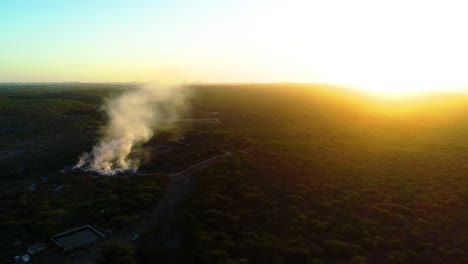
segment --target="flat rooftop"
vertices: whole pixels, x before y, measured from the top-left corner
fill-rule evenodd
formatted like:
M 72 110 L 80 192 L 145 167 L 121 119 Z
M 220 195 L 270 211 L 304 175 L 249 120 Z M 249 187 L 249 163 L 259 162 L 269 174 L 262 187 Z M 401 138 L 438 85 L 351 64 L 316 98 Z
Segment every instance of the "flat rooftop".
M 65 251 L 69 251 L 77 248 L 94 242 L 104 237 L 104 235 L 90 226 L 87 225 L 82 227 L 71 230 L 52 236 L 51 239 L 53 241 L 60 247 Z

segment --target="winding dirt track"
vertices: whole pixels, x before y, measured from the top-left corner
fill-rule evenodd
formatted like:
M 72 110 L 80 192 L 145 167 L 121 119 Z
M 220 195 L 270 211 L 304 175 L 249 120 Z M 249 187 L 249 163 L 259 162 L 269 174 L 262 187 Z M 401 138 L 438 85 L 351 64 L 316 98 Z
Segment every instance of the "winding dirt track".
M 135 226 L 134 231 L 135 234 L 142 234 L 146 232 L 150 229 L 156 226 L 159 230 L 159 242 L 162 243 L 170 237 L 171 233 L 169 224 L 176 211 L 187 193 L 189 192 L 192 181 L 191 176 L 195 173 L 208 167 L 214 164 L 221 159 L 222 159 L 232 154 L 230 152 L 226 152 L 222 155 L 218 155 L 190 166 L 190 167 L 176 173 L 169 174 L 171 181 L 166 191 L 166 192 L 152 212 L 149 220 L 145 223 Z
M 224 154 L 213 157 L 190 166 L 181 171 L 167 175 L 171 180 L 166 192 L 157 205 L 153 209 L 149 209 L 150 216 L 144 221 L 128 227 L 127 231 L 108 238 L 108 241 L 112 241 L 122 243 L 134 243 L 139 241 L 133 241 L 134 234 L 143 234 L 154 228 L 158 229 L 158 234 L 154 241 L 160 248 L 164 248 L 170 252 L 170 263 L 183 263 L 180 254 L 180 242 L 183 235 L 177 230 L 171 230 L 170 222 L 185 196 L 190 190 L 192 182 L 191 176 L 195 173 L 204 169 L 214 164 L 225 157 L 232 154 L 226 151 Z M 60 263 L 85 264 L 96 263 L 99 256 L 98 247 L 91 246 L 74 251 L 67 255 L 51 253 L 45 256 L 40 255 L 34 259 L 34 263 Z

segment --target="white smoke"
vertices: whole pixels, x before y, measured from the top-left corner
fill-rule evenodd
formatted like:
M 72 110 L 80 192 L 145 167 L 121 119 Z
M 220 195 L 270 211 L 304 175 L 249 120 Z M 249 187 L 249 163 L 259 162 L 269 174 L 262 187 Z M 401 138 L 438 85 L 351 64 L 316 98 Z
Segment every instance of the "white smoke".
M 160 128 L 166 128 L 174 125 L 187 108 L 187 94 L 183 87 L 179 86 L 171 86 L 151 83 L 128 91 L 118 97 L 106 102 L 104 109 L 108 115 L 109 121 L 103 131 L 105 135 L 100 142 L 92 148 L 90 152 L 82 155 L 74 168 L 88 171 L 92 171 L 104 175 L 114 175 L 121 172 L 136 171 L 140 164 L 140 158 L 135 154 L 140 146 L 152 138 L 155 129 Z

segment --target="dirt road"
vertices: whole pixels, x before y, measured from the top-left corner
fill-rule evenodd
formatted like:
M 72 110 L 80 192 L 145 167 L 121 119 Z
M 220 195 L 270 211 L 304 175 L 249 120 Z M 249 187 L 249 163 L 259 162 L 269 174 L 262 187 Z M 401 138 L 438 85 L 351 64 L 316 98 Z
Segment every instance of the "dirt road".
M 148 217 L 143 221 L 129 227 L 126 232 L 122 232 L 108 238 L 108 241 L 123 243 L 138 243 L 139 240 L 134 241 L 135 235 L 139 235 L 147 233 L 151 229 L 156 228 L 158 233 L 153 242 L 160 248 L 167 249 L 172 255 L 170 263 L 181 263 L 180 257 L 177 253 L 180 248 L 180 243 L 182 239 L 182 234 L 177 230 L 171 230 L 170 222 L 182 202 L 189 191 L 192 183 L 191 175 L 214 164 L 220 160 L 232 154 L 226 151 L 225 153 L 205 160 L 192 165 L 185 169 L 175 173 L 169 174 L 171 181 L 164 195 L 159 202 L 157 206 L 149 210 Z M 33 261 L 35 263 L 61 263 L 86 264 L 96 263 L 99 256 L 98 248 L 95 244 L 90 246 L 78 249 L 68 254 L 60 254 L 56 251 L 36 256 Z
M 190 190 L 193 180 L 191 176 L 195 173 L 211 166 L 220 160 L 230 155 L 230 152 L 225 152 L 224 154 L 213 157 L 195 164 L 183 170 L 176 173 L 169 174 L 171 181 L 166 192 L 158 204 L 153 210 L 149 219 L 143 223 L 140 223 L 133 228 L 133 235 L 127 239 L 131 240 L 135 234 L 143 234 L 154 228 L 158 230 L 158 234 L 152 242 L 153 245 L 157 245 L 157 247 L 163 249 L 170 254 L 169 258 L 171 259 L 170 263 L 181 263 L 180 254 L 178 254 L 181 246 L 183 235 L 179 230 L 172 230 L 170 224 L 177 210 Z
M 177 232 L 179 230 L 171 230 L 171 221 L 185 197 L 190 190 L 193 181 L 191 176 L 195 173 L 215 164 L 215 163 L 232 154 L 229 152 L 225 152 L 224 154 L 213 157 L 195 164 L 183 170 L 176 173 L 169 174 L 171 181 L 166 192 L 158 204 L 153 210 L 149 219 L 144 222 L 138 224 L 132 228 L 132 234 L 129 234 L 127 242 L 131 240 L 135 234 L 143 234 L 156 227 L 158 231 L 158 235 L 153 242 L 161 248 L 163 248 L 174 253 L 174 263 L 178 263 L 177 259 L 178 257 L 176 253 L 180 246 L 183 234 Z

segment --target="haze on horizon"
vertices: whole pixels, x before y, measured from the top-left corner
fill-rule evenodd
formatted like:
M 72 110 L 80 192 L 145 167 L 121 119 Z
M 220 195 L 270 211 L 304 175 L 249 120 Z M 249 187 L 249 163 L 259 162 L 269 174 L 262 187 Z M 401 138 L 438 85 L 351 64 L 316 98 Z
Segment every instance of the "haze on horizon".
M 0 45 L 0 82 L 119 82 L 160 80 L 164 81 L 213 82 L 297 82 L 338 84 L 386 93 L 437 91 L 468 92 L 468 75 L 465 70 L 468 59 L 468 39 L 464 33 L 468 18 L 465 14 L 466 2 L 453 0 L 445 1 L 373 1 L 369 0 L 333 1 L 269 1 L 265 0 L 247 1 L 131 1 L 48 1 L 4 1 L 0 3 L 0 26 L 2 30 Z

